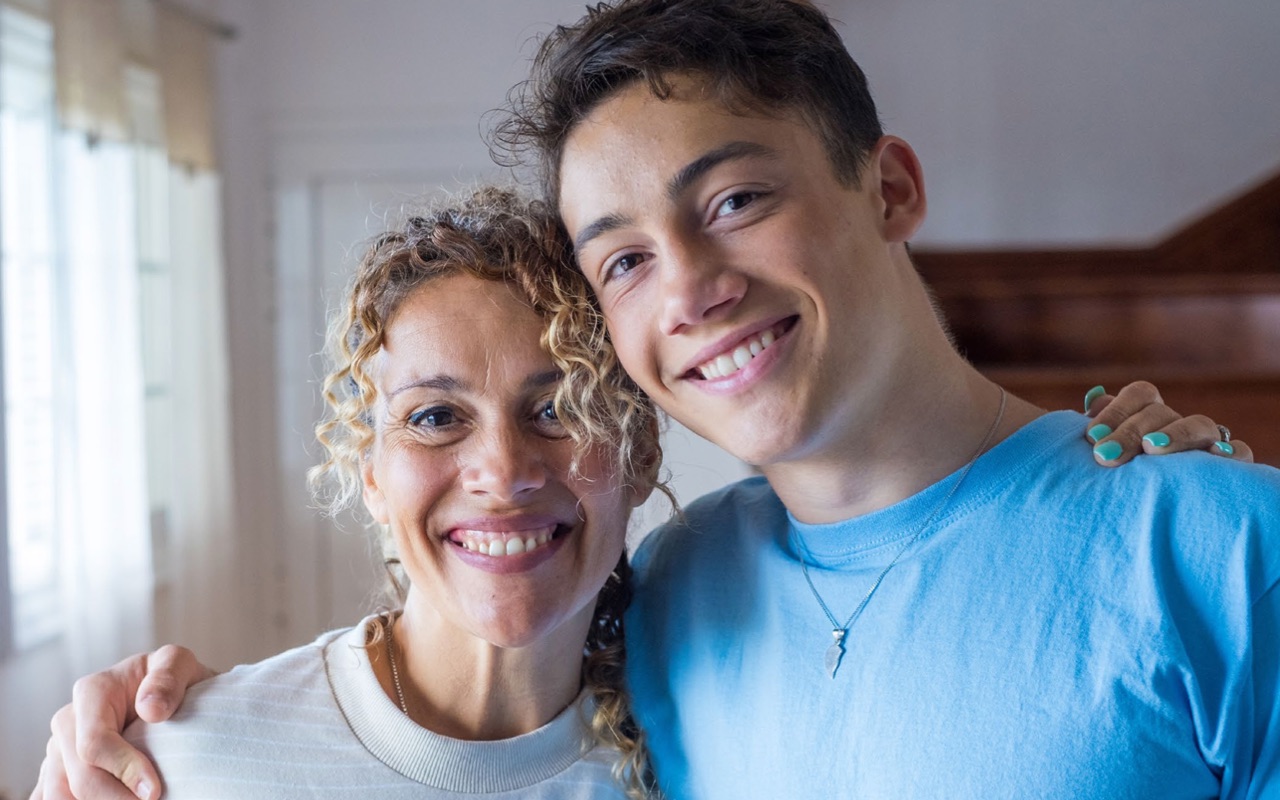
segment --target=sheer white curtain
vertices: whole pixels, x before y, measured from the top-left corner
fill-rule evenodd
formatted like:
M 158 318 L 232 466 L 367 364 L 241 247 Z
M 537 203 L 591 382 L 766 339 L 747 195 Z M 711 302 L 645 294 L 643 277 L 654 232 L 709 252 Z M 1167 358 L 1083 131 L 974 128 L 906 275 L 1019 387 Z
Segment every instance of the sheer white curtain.
M 58 526 L 66 653 L 74 673 L 97 669 L 150 644 L 152 636 L 152 600 L 154 589 L 148 506 L 143 418 L 144 384 L 142 371 L 133 151 L 128 145 L 104 143 L 92 147 L 80 133 L 68 132 L 59 136 L 58 248 L 61 280 L 63 371 L 55 401 L 62 424 L 55 426 L 60 467 L 57 490 Z
M 176 420 L 170 435 L 174 482 L 170 493 L 171 562 L 176 579 L 170 614 L 172 625 L 163 630 L 212 658 L 234 649 L 238 628 L 233 614 L 221 613 L 238 597 L 230 445 L 230 393 L 221 245 L 220 181 L 215 173 L 171 167 L 169 180 L 171 217 L 170 260 L 172 275 L 172 394 Z
M 154 0 L 0 0 L 0 314 L 3 318 L 4 482 L 8 504 L 0 536 L 12 577 L 0 613 L 13 611 L 12 631 L 0 625 L 0 772 L 0 791 L 25 796 L 39 764 L 48 717 L 69 698 L 71 679 L 164 639 L 186 640 L 214 659 L 237 631 L 238 592 L 229 457 L 229 409 L 219 187 L 213 155 L 209 38 L 181 18 L 169 19 Z
M 23 631 L 32 646 L 62 633 L 72 670 L 95 669 L 156 641 L 157 635 L 182 639 L 215 654 L 232 639 L 236 580 L 229 444 L 229 393 L 221 237 L 220 189 L 213 145 L 212 56 L 209 32 L 181 13 L 148 0 L 38 0 L 24 11 L 0 0 L 0 100 L 6 137 L 0 151 L 26 182 L 47 192 L 17 191 L 15 181 L 4 182 L 4 253 L 52 253 L 51 259 L 5 259 L 5 352 L 14 356 L 6 368 L 6 430 L 14 441 L 5 466 L 11 496 L 9 519 L 30 522 L 8 536 L 32 564 L 42 555 L 51 567 L 47 602 L 32 589 Z M 23 207 L 48 196 L 48 232 L 23 223 Z M 40 323 L 35 337 L 51 356 L 33 358 L 32 336 L 28 316 Z M 49 157 L 39 160 L 37 149 L 14 133 L 37 139 Z

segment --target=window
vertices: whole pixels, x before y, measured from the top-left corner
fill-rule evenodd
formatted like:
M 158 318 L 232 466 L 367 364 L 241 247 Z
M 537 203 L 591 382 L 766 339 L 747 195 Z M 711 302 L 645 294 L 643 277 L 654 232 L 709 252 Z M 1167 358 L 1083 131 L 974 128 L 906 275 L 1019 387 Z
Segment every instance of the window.
M 207 33 L 180 13 L 142 0 L 121 4 L 82 0 L 52 6 L 53 23 L 0 0 L 0 408 L 0 656 L 58 639 L 81 669 L 95 668 L 148 644 L 175 564 L 202 569 L 198 554 L 227 527 L 219 510 L 231 507 L 225 445 L 225 364 L 218 355 L 223 341 L 218 193 L 210 130 L 199 124 L 209 106 Z M 187 410 L 200 407 L 201 422 L 178 427 L 175 409 L 180 395 Z M 198 464 L 178 464 L 178 452 L 206 454 Z M 187 172 L 173 167 L 174 153 L 187 154 Z M 179 465 L 192 479 L 174 480 Z
M 56 457 L 54 405 L 58 343 L 53 329 L 58 299 L 54 221 L 55 134 L 52 33 L 47 22 L 6 7 L 0 7 L 0 286 L 3 352 L 0 391 L 3 397 L 4 495 L 3 539 L 6 543 L 8 595 L 7 642 L 0 643 L 0 649 L 29 647 L 56 635 L 60 627 L 56 525 Z
M 167 446 L 172 427 L 171 278 L 168 260 L 170 228 L 169 187 L 171 169 L 163 146 L 142 143 L 164 140 L 160 81 L 153 71 L 131 64 L 124 75 L 128 114 L 140 144 L 96 143 L 57 128 L 52 33 L 49 22 L 0 5 L 0 356 L 0 394 L 5 412 L 0 434 L 3 456 L 3 501 L 0 505 L 0 656 L 50 641 L 64 630 L 62 579 L 66 560 L 59 557 L 59 524 L 78 525 L 67 496 L 87 494 L 74 484 L 80 439 L 73 407 L 93 390 L 75 382 L 71 322 L 78 314 L 70 266 L 75 247 L 137 253 L 139 341 L 119 342 L 120 347 L 141 347 L 152 558 L 167 563 L 171 460 Z M 107 180 L 120 190 L 107 196 L 79 181 Z M 132 204 L 129 213 L 102 215 L 102 202 Z

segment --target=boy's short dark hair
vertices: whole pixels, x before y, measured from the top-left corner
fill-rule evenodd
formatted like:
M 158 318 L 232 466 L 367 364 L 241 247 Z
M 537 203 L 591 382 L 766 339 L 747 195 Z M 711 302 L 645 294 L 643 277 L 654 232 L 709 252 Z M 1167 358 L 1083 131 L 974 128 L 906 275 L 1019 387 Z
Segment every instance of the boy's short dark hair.
M 798 112 L 822 139 L 839 178 L 855 185 L 867 156 L 883 132 L 865 77 L 823 12 L 801 0 L 623 0 L 588 7 L 587 14 L 574 25 L 560 25 L 544 40 L 535 59 L 530 79 L 513 89 L 509 111 L 496 130 L 490 147 L 501 164 L 518 165 L 527 153 L 534 156 L 547 199 L 558 203 L 559 169 L 565 143 L 574 126 L 602 102 L 636 81 L 645 81 L 659 98 L 670 95 L 670 75 L 689 72 L 707 79 L 711 88 L 731 110 L 767 114 Z

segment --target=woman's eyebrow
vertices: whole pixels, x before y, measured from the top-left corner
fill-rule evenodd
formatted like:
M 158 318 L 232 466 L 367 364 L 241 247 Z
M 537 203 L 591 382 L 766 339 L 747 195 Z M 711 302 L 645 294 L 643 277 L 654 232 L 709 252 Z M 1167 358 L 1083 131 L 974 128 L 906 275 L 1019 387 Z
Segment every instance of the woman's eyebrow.
M 558 384 L 563 378 L 563 373 L 559 370 L 555 368 L 531 375 L 525 379 L 523 385 L 526 390 L 546 388 Z
M 465 391 L 469 388 L 466 383 L 453 376 L 442 374 L 415 379 L 402 385 L 392 391 L 388 395 L 388 400 L 406 391 L 418 388 L 427 388 L 445 392 L 454 392 Z

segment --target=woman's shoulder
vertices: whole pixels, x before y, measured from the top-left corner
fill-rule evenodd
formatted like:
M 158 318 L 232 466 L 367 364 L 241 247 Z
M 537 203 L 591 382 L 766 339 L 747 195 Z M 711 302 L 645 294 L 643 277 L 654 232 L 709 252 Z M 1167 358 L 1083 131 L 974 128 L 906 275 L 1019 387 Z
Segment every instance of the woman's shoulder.
M 334 631 L 309 644 L 292 649 L 253 664 L 239 666 L 194 686 L 170 721 L 153 725 L 138 721 L 128 727 L 125 737 L 150 755 L 160 771 L 166 787 L 166 796 L 177 799 L 187 796 L 284 796 L 276 792 L 292 770 L 304 769 L 310 774 L 342 762 L 342 749 L 358 749 L 333 698 L 325 672 L 324 648 L 346 632 Z
M 227 713 L 236 708 L 250 708 L 258 717 L 267 714 L 271 705 L 279 705 L 284 713 L 294 714 L 309 705 L 308 698 L 329 697 L 330 693 L 325 677 L 324 649 L 353 630 L 349 628 L 325 633 L 312 642 L 277 654 L 252 664 L 239 665 L 192 688 L 174 720 L 187 719 L 211 710 Z
M 322 636 L 314 642 L 288 650 L 252 664 L 240 665 L 193 686 L 171 719 L 152 726 L 140 720 L 126 728 L 126 738 L 148 746 L 168 742 L 211 740 L 211 746 L 244 733 L 320 720 L 337 710 L 325 674 L 323 648 L 346 631 L 335 631 Z

